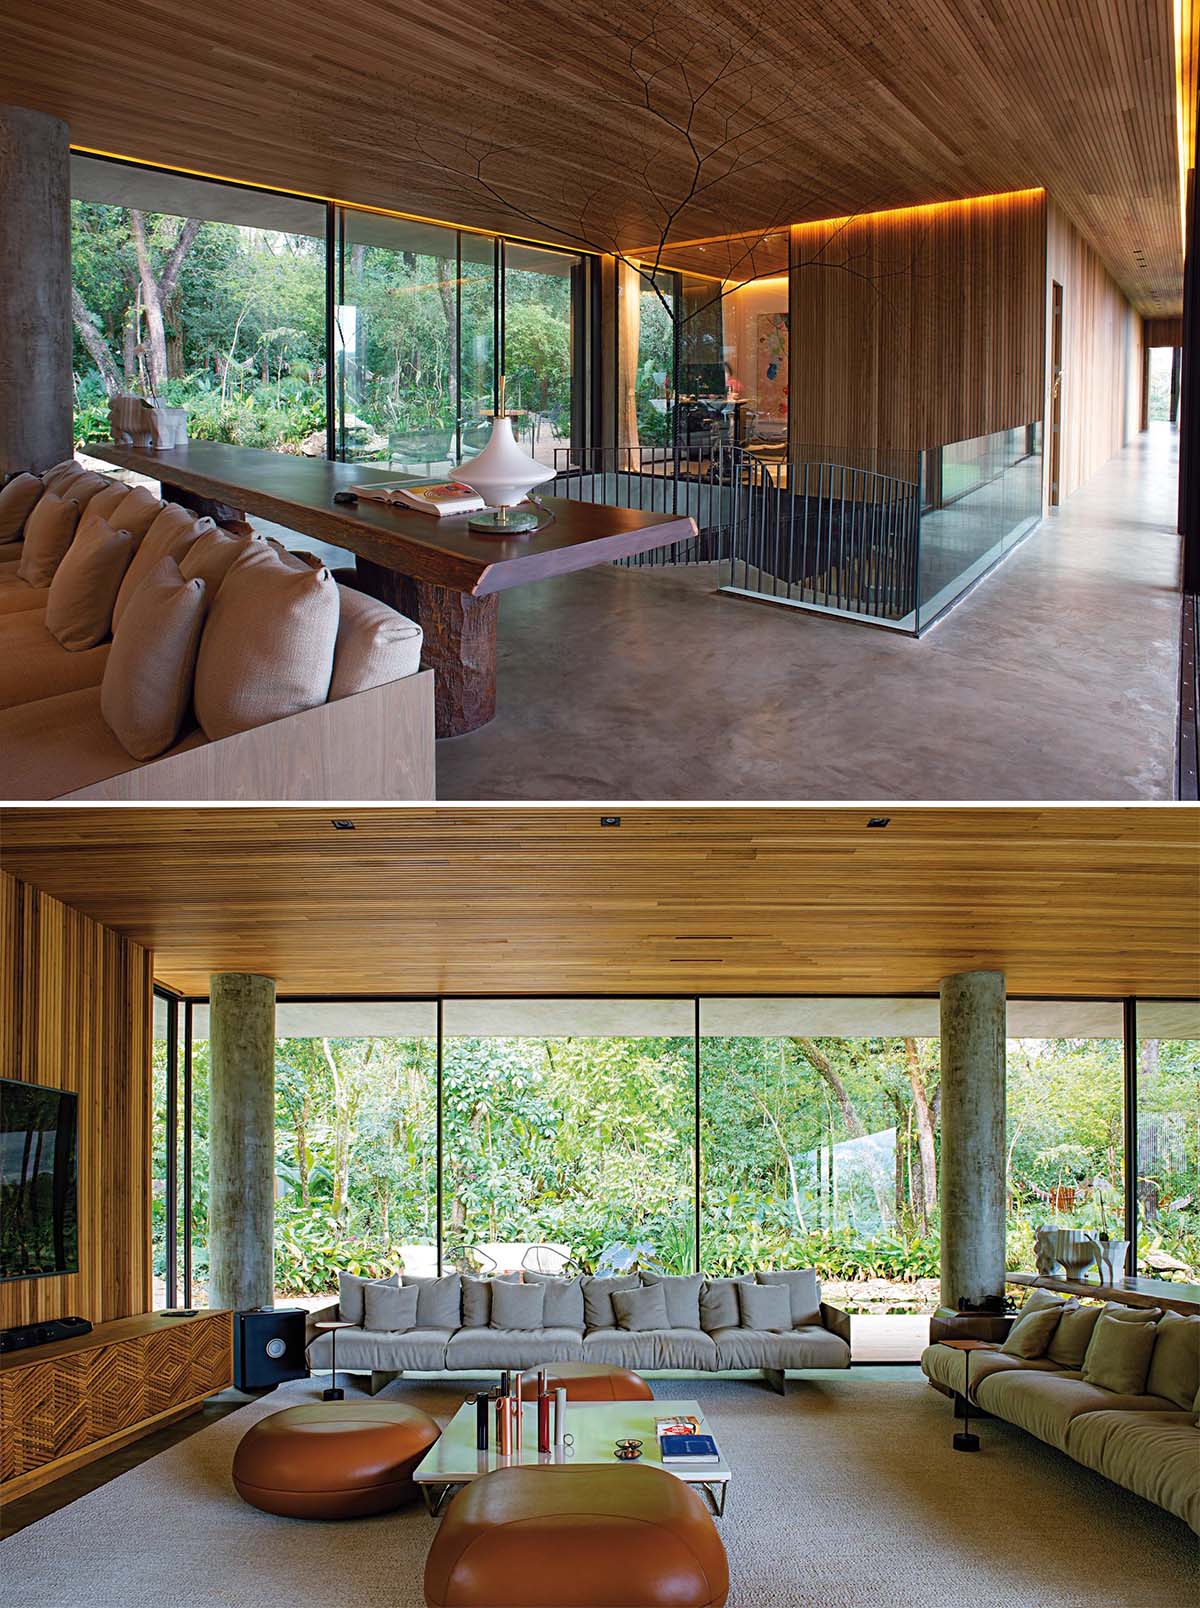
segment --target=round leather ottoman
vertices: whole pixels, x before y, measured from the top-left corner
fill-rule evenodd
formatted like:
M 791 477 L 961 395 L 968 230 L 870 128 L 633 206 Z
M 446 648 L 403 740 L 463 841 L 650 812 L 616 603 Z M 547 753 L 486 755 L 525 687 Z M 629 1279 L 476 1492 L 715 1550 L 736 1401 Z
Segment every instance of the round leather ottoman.
M 425 1597 L 428 1608 L 675 1608 L 724 1608 L 730 1587 L 724 1546 L 701 1496 L 669 1472 L 644 1464 L 517 1467 L 495 1470 L 463 1488 L 448 1507 L 425 1564 Z
M 310 1403 L 286 1409 L 257 1421 L 239 1442 L 233 1462 L 233 1482 L 240 1496 L 248 1503 L 267 1512 L 288 1517 L 330 1519 L 358 1517 L 388 1511 L 412 1499 L 418 1493 L 411 1473 L 441 1433 L 436 1421 L 420 1409 L 400 1403 Z
M 547 1364 L 549 1388 L 566 1388 L 568 1401 L 586 1402 L 609 1401 L 653 1400 L 653 1393 L 647 1382 L 637 1373 L 627 1369 L 599 1364 L 579 1363 Z M 536 1398 L 536 1379 L 530 1376 L 522 1384 L 522 1398 L 527 1401 Z

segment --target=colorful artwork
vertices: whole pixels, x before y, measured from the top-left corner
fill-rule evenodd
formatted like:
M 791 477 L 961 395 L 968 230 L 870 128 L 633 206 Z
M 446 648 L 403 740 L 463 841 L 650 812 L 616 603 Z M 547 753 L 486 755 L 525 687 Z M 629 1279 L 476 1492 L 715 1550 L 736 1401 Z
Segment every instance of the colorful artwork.
M 789 314 L 785 312 L 758 313 L 756 350 L 757 408 L 760 415 L 786 418 L 788 403 Z

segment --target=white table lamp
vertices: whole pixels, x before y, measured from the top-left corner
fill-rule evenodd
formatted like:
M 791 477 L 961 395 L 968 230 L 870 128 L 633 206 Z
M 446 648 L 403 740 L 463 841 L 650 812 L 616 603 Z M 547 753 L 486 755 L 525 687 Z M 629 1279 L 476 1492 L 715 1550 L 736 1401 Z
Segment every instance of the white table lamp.
M 555 470 L 539 462 L 520 448 L 513 435 L 512 415 L 504 409 L 505 376 L 500 376 L 499 410 L 491 415 L 492 429 L 487 445 L 475 456 L 459 464 L 454 471 L 455 478 L 471 487 L 488 504 L 488 511 L 470 517 L 468 528 L 498 534 L 508 534 L 532 530 L 544 522 L 545 514 L 531 510 L 521 510 L 519 506 L 533 487 L 554 477 Z

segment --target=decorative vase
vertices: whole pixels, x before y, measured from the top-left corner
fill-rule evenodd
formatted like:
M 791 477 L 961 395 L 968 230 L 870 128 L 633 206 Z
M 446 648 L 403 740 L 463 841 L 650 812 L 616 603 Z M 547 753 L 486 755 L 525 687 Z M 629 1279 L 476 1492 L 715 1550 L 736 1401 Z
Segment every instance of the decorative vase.
M 1072 1229 L 1054 1229 L 1053 1234 L 1053 1247 L 1056 1260 L 1062 1265 L 1065 1278 L 1078 1281 L 1094 1259 L 1093 1243 L 1089 1235 L 1081 1231 Z
M 1117 1285 L 1124 1279 L 1126 1255 L 1130 1241 L 1103 1240 L 1093 1236 L 1089 1240 L 1101 1284 Z
M 1037 1273 L 1041 1276 L 1051 1276 L 1058 1264 L 1054 1237 L 1057 1231 L 1052 1225 L 1041 1225 L 1035 1231 L 1035 1264 Z
M 480 453 L 457 466 L 454 472 L 455 478 L 471 487 L 488 505 L 488 512 L 471 516 L 468 528 L 503 535 L 531 530 L 541 524 L 544 516 L 534 511 L 516 509 L 532 487 L 554 477 L 555 471 L 523 451 L 514 439 L 511 414 L 492 414 L 492 430 L 487 444 Z

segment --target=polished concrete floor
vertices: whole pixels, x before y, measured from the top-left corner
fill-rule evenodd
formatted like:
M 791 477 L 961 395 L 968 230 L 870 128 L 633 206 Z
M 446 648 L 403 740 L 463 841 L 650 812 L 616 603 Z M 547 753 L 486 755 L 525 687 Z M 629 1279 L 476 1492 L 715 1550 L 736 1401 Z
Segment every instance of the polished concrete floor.
M 500 601 L 498 716 L 488 728 L 438 744 L 438 797 L 443 800 L 1117 800 L 1168 799 L 1172 795 L 1180 609 L 1175 509 L 1177 440 L 1164 424 L 1140 436 L 1081 488 L 922 640 L 717 594 L 711 569 L 625 570 L 609 566 L 507 592 Z

